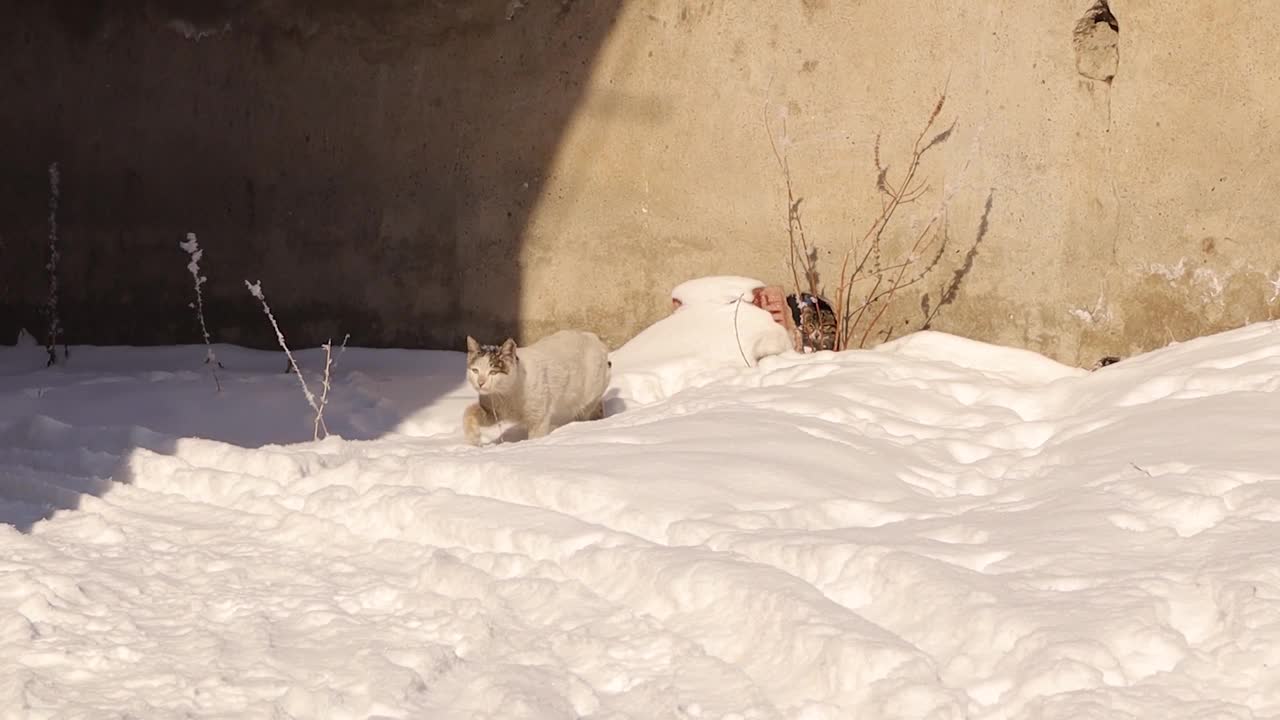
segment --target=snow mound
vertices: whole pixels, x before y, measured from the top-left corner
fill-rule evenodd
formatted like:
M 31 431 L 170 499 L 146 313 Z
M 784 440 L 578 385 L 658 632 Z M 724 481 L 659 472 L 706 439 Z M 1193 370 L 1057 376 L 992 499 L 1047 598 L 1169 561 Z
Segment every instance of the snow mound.
M 738 276 L 708 276 L 685 281 L 674 288 L 671 293 L 672 298 L 679 301 L 685 306 L 705 304 L 714 305 L 725 305 L 742 299 L 747 301 L 751 300 L 753 290 L 764 287 L 765 283 L 755 279 Z
M 765 284 L 751 278 L 716 276 L 690 280 L 676 287 L 671 295 L 683 304 L 668 316 L 654 323 L 611 354 L 615 377 L 626 377 L 630 388 L 625 394 L 634 402 L 651 402 L 671 395 L 688 385 L 691 379 L 708 371 L 757 366 L 762 358 L 792 352 L 791 341 L 785 329 L 774 321 L 769 313 L 751 303 L 751 291 Z M 613 393 L 607 405 L 608 412 L 617 413 L 631 405 Z
M 475 449 L 460 442 L 461 358 L 450 353 L 349 350 L 326 417 L 351 439 L 288 444 L 307 429 L 306 407 L 275 355 L 222 347 L 224 393 L 199 371 L 204 348 L 74 349 L 67 368 L 23 369 L 33 358 L 0 348 L 0 508 L 15 524 L 0 529 L 0 706 L 13 717 L 464 718 L 1063 718 L 1259 718 L 1280 715 L 1280 573 L 1272 557 L 1280 526 L 1280 472 L 1274 460 L 1280 408 L 1280 327 L 1267 323 L 1171 347 L 1087 374 L 1029 354 L 928 332 L 864 352 L 773 355 L 747 369 L 692 351 L 678 371 L 652 334 L 615 367 L 615 398 L 628 409 L 603 421 L 569 425 L 538 441 Z M 302 353 L 304 369 L 315 372 L 317 356 Z

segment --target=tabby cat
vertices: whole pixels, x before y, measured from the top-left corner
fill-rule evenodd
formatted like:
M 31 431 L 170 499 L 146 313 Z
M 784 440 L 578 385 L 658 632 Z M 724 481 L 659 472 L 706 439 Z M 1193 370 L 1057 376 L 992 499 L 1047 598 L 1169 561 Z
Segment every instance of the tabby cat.
M 788 295 L 787 300 L 792 312 L 793 321 L 799 333 L 801 347 L 796 349 L 802 352 L 808 352 L 824 350 L 835 350 L 837 342 L 836 333 L 837 327 L 836 316 L 832 307 L 826 300 L 808 293 L 801 293 L 797 295 Z

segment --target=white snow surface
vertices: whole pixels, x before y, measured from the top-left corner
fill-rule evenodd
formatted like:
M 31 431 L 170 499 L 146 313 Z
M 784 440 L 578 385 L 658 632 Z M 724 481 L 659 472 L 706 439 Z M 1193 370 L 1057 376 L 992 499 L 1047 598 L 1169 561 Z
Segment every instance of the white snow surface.
M 696 278 L 683 282 L 671 290 L 671 297 L 684 305 L 697 304 L 728 304 L 744 298 L 749 302 L 754 289 L 765 287 L 766 283 L 752 278 L 740 276 L 709 276 Z
M 659 320 L 610 355 L 616 374 L 626 376 L 633 400 L 642 395 L 646 403 L 670 395 L 690 374 L 715 367 L 756 367 L 762 358 L 787 352 L 793 346 L 788 333 L 769 313 L 751 303 L 751 290 L 766 286 L 761 281 L 735 276 L 711 276 L 686 281 L 672 290 L 672 298 L 683 303 L 669 315 Z
M 1259 718 L 1280 716 L 1280 445 L 1280 326 L 1267 323 L 1166 348 L 1089 374 L 1028 353 L 925 332 L 867 351 L 765 357 L 756 368 L 689 362 L 617 371 L 607 419 L 563 427 L 542 440 L 473 448 L 462 443 L 459 416 L 470 399 L 459 353 L 349 349 L 325 415 L 336 437 L 311 443 L 311 414 L 280 354 L 219 345 L 224 392 L 216 394 L 200 348 L 72 348 L 67 366 L 44 370 L 40 347 L 0 348 L 0 661 L 0 718 L 497 718 L 511 719 Z M 297 355 L 313 376 L 324 361 L 314 349 Z

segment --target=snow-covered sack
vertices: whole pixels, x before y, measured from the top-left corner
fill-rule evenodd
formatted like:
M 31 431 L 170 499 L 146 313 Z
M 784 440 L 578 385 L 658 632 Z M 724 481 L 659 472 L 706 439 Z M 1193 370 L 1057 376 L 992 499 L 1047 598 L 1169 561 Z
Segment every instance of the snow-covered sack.
M 723 305 L 738 301 L 751 302 L 752 290 L 766 286 L 763 282 L 752 278 L 737 276 L 707 276 L 686 281 L 676 286 L 671 292 L 671 297 L 684 305 Z
M 683 283 L 672 290 L 672 297 L 682 303 L 670 315 L 659 320 L 612 353 L 611 358 L 617 371 L 657 373 L 651 380 L 662 385 L 663 379 L 710 367 L 755 367 L 763 357 L 791 351 L 791 342 L 786 330 L 774 321 L 770 313 L 752 304 L 752 289 L 764 287 L 763 282 L 749 278 L 726 276 L 700 278 Z

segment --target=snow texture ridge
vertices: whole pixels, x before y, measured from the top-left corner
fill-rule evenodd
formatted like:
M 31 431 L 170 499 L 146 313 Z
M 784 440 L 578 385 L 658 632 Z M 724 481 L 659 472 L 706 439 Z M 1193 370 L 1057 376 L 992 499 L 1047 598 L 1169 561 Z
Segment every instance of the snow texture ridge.
M 0 521 L 0 623 L 0 718 L 698 718 L 834 720 L 838 718 L 1262 718 L 1280 715 L 1280 476 L 1275 439 L 1280 423 L 1280 325 L 1265 323 L 1171 347 L 1087 374 L 1029 353 L 923 332 L 866 352 L 764 355 L 753 369 L 707 352 L 661 352 L 677 340 L 661 329 L 618 351 L 608 419 L 564 427 L 543 440 L 476 449 L 463 445 L 458 420 L 467 401 L 460 354 L 349 349 L 326 415 L 336 436 L 310 443 L 310 411 L 275 354 L 219 345 L 225 391 L 216 395 L 200 371 L 204 348 L 76 348 L 68 365 L 43 370 L 40 347 L 0 348 Z M 315 350 L 296 353 L 303 370 L 314 374 L 324 360 Z

